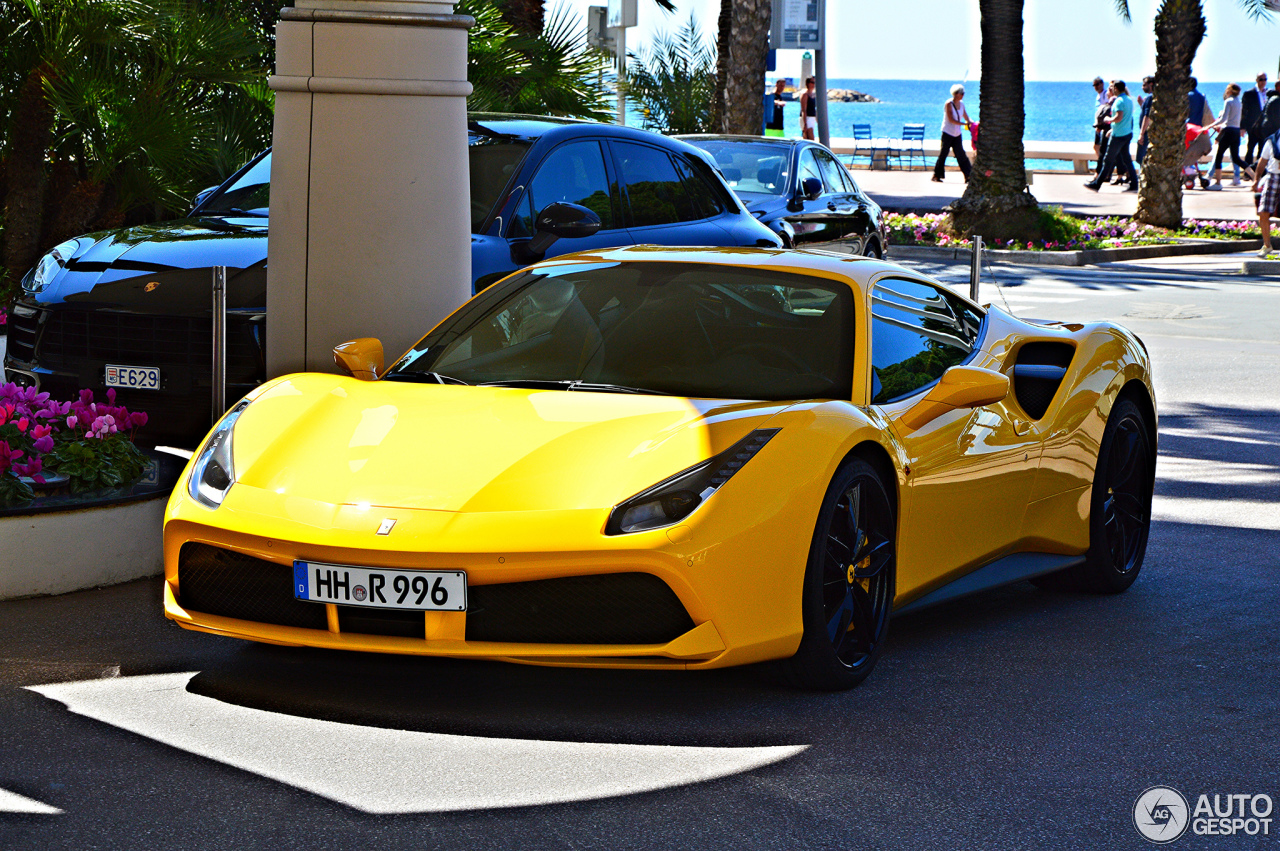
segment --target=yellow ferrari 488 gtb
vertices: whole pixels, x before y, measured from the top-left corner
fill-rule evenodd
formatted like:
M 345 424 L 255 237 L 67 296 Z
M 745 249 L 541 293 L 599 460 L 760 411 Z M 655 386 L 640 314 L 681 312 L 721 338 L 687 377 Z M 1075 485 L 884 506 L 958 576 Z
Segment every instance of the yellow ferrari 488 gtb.
M 922 275 L 876 260 L 809 251 L 632 248 L 560 257 L 517 273 L 475 296 L 384 371 L 379 342 L 359 339 L 334 350 L 347 375 L 295 374 L 268 381 L 232 408 L 195 454 L 168 505 L 165 526 L 165 615 L 187 628 L 277 644 L 565 665 L 694 669 L 781 659 L 798 685 L 822 689 L 849 688 L 867 675 L 883 649 L 891 614 L 1023 578 L 1101 592 L 1122 592 L 1139 573 L 1148 533 L 1158 435 L 1148 355 L 1136 336 L 1114 324 L 1028 323 L 971 302 Z

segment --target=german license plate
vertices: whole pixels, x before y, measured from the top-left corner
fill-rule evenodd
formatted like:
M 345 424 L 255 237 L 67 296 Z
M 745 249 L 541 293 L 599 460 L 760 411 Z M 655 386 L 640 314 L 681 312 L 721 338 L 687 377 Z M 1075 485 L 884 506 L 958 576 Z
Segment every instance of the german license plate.
M 311 562 L 296 560 L 294 564 L 294 593 L 297 600 L 390 609 L 466 611 L 466 574 L 461 571 L 435 571 L 397 570 Z
M 106 364 L 105 369 L 105 384 L 109 387 L 119 387 L 135 389 L 160 390 L 160 369 L 152 367 L 143 367 Z

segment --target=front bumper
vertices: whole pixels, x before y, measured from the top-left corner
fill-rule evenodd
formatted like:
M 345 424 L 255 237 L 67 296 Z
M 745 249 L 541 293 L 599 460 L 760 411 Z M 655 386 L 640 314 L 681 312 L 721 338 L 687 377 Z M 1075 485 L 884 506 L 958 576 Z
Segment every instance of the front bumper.
M 604 518 L 599 510 L 540 512 L 466 513 L 307 504 L 237 484 L 220 510 L 210 512 L 176 491 L 165 526 L 165 615 L 184 628 L 274 644 L 434 656 L 483 658 L 533 664 L 627 668 L 710 668 L 786 657 L 795 652 L 802 628 L 798 595 L 805 557 L 801 548 L 797 571 L 777 571 L 768 554 L 780 541 L 755 527 L 724 536 L 710 511 L 704 525 L 614 537 L 601 534 Z M 294 559 L 395 569 L 462 570 L 467 573 L 469 612 L 407 613 L 292 600 L 292 566 Z M 291 614 L 275 617 L 275 624 L 248 617 L 201 610 L 183 595 L 184 547 L 210 547 L 256 568 L 258 574 L 278 573 L 269 590 L 255 590 L 294 612 L 316 612 L 305 626 Z M 590 589 L 560 609 L 545 589 L 559 581 L 589 578 L 607 585 L 614 577 L 639 575 L 660 581 L 680 612 L 652 605 L 653 618 L 665 624 L 684 623 L 684 627 L 648 641 L 574 641 L 571 636 L 611 634 L 607 621 L 618 621 L 628 599 L 654 600 L 653 596 L 613 596 Z M 395 533 L 374 543 L 373 531 L 382 517 L 396 517 Z M 532 613 L 544 614 L 560 637 L 551 641 Z M 507 610 L 495 609 L 495 596 L 506 600 Z M 278 505 L 279 512 L 258 509 Z M 484 640 L 498 633 L 504 640 Z

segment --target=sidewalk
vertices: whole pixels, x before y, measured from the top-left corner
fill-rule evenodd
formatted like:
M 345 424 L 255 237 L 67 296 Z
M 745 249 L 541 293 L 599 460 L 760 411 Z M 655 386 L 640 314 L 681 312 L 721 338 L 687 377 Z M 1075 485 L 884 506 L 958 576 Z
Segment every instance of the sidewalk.
M 849 174 L 886 210 L 898 212 L 937 212 L 962 195 L 965 185 L 959 171 L 949 170 L 943 183 L 931 182 L 932 170 L 901 171 L 884 171 L 854 168 Z M 1065 172 L 1035 172 L 1030 189 L 1041 205 L 1061 206 L 1066 212 L 1087 216 L 1132 215 L 1137 207 L 1137 193 L 1123 193 L 1118 186 L 1106 186 L 1096 193 L 1083 187 L 1088 177 Z M 1183 190 L 1183 218 L 1249 220 L 1256 219 L 1250 182 L 1240 187 L 1232 187 L 1225 180 L 1222 191 Z

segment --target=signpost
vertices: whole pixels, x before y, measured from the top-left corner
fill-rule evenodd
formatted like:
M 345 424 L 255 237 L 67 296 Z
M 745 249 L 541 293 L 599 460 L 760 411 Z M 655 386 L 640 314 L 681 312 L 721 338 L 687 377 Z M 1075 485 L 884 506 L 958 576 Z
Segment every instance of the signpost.
M 770 37 L 770 47 L 776 49 L 795 49 L 812 50 L 814 59 L 817 99 L 818 140 L 829 146 L 830 138 L 827 103 L 827 81 L 825 57 L 826 0 L 772 0 L 772 19 Z M 803 86 L 806 75 L 802 74 L 800 82 Z M 800 118 L 803 126 L 804 116 Z
M 617 122 L 621 125 L 626 125 L 626 101 L 623 87 L 626 77 L 626 29 L 637 25 L 637 0 L 608 0 L 606 25 L 615 33 L 616 57 L 616 68 L 618 88 L 617 95 Z

